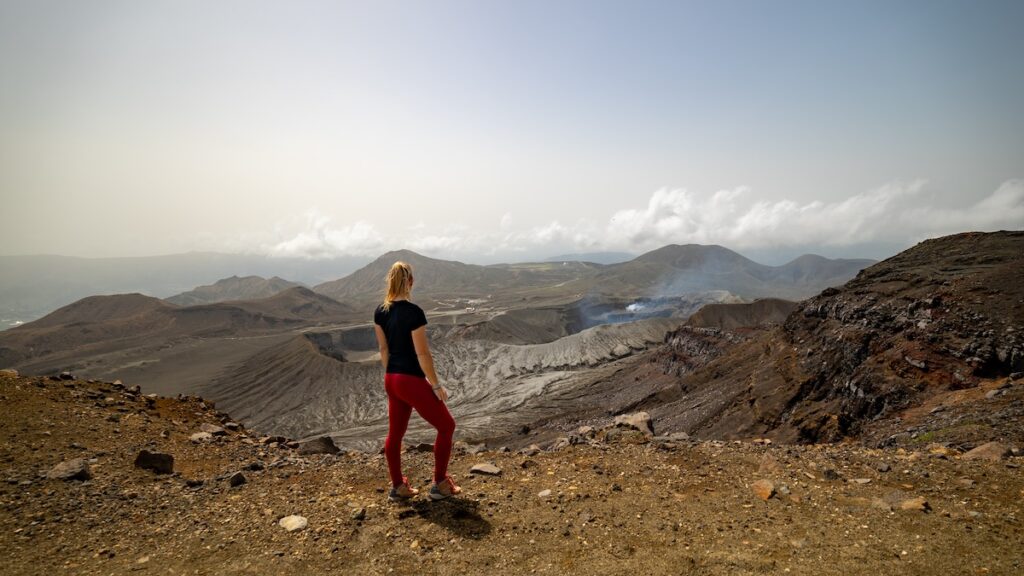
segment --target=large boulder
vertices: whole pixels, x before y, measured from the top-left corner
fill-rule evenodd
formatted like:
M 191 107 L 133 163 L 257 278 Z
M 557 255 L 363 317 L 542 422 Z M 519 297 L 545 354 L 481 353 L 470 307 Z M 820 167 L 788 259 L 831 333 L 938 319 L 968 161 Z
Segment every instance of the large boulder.
M 652 420 L 650 416 L 647 412 L 636 412 L 629 414 L 624 414 L 616 416 L 613 424 L 618 427 L 632 428 L 640 431 L 647 435 L 654 436 L 654 429 Z
M 966 460 L 976 460 L 974 459 L 997 461 L 1002 460 L 1010 456 L 1012 452 L 1008 447 L 998 442 L 988 442 L 965 453 L 962 458 Z

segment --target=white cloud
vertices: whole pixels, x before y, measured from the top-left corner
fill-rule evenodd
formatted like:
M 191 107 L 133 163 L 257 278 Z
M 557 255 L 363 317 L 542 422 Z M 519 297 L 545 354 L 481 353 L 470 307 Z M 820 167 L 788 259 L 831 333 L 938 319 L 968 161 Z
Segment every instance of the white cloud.
M 853 247 L 871 244 L 910 245 L 921 239 L 969 230 L 986 231 L 1024 228 L 1024 180 L 1009 180 L 985 198 L 968 205 L 942 205 L 922 179 L 908 182 L 895 182 L 834 202 L 759 201 L 751 198 L 751 188 L 741 187 L 702 194 L 682 189 L 654 191 L 645 207 L 617 210 L 604 225 L 587 219 L 568 224 L 557 220 L 517 231 L 510 213 L 505 213 L 495 228 L 479 229 L 453 223 L 437 231 L 421 223 L 391 235 L 379 232 L 373 224 L 360 221 L 334 228 L 329 217 L 315 210 L 308 212 L 301 230 L 290 235 L 277 233 L 287 238 L 263 247 L 270 255 L 318 258 L 346 255 L 376 256 L 389 249 L 408 248 L 436 257 L 475 260 L 537 258 L 557 253 L 611 250 L 638 253 L 674 243 L 720 244 L 735 249 L 801 248 L 812 252 L 817 247 Z
M 609 222 L 606 236 L 608 249 L 648 250 L 672 243 L 717 243 L 733 248 L 758 248 L 788 246 L 848 246 L 884 242 L 906 244 L 925 238 L 970 230 L 990 231 L 1002 228 L 1021 228 L 1024 224 L 1024 181 L 1011 179 L 989 196 L 969 206 L 938 206 L 934 195 L 928 193 L 924 179 L 906 183 L 896 182 L 834 202 L 812 202 L 801 204 L 790 200 L 745 202 L 750 190 L 745 187 L 719 191 L 706 197 L 686 190 L 660 190 L 654 193 L 645 209 L 630 209 L 618 211 Z
M 371 223 L 360 221 L 338 228 L 331 227 L 331 218 L 314 209 L 306 213 L 305 227 L 290 238 L 265 246 L 263 251 L 272 256 L 281 257 L 300 257 L 314 259 L 335 257 L 349 255 L 363 255 L 368 256 L 377 255 L 386 245 L 384 238 Z

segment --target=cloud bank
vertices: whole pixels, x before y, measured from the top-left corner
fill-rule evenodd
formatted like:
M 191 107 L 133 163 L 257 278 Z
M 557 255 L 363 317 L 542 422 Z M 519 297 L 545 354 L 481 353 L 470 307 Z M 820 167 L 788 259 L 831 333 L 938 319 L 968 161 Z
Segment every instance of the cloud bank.
M 405 231 L 383 232 L 371 223 L 361 221 L 334 228 L 330 217 L 313 210 L 307 214 L 304 230 L 263 247 L 269 255 L 320 258 L 357 255 L 373 257 L 389 249 L 408 248 L 434 256 L 463 258 L 467 260 L 540 257 L 561 252 L 620 251 L 639 253 L 669 244 L 718 244 L 735 249 L 801 248 L 812 252 L 817 248 L 886 244 L 908 246 L 926 238 L 961 232 L 1024 228 L 1024 180 L 1008 180 L 982 200 L 966 205 L 942 205 L 923 180 L 890 183 L 836 202 L 759 201 L 753 198 L 752 190 L 746 186 L 704 194 L 684 189 L 662 189 L 654 192 L 644 207 L 624 208 L 613 213 L 605 223 L 585 219 L 570 223 L 554 220 L 544 225 L 515 229 L 513 215 L 506 213 L 487 230 L 454 224 L 426 236 L 418 226 Z

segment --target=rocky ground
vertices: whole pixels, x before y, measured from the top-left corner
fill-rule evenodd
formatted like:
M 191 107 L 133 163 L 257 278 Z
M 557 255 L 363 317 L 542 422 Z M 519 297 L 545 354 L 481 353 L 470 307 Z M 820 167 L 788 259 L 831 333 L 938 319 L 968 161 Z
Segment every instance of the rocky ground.
M 869 449 L 853 444 L 781 446 L 760 441 L 696 442 L 682 436 L 653 438 L 645 423 L 576 433 L 558 449 L 507 452 L 460 445 L 450 468 L 465 490 L 460 498 L 434 503 L 422 498 L 402 506 L 386 501 L 386 466 L 380 454 L 301 454 L 307 447 L 251 434 L 198 398 L 150 398 L 115 384 L 0 374 L 0 480 L 0 546 L 4 551 L 3 574 L 264 574 L 268 573 L 441 574 L 490 573 L 517 574 L 1019 574 L 1024 568 L 1021 503 L 1024 495 L 1023 459 L 1013 446 L 989 446 L 967 453 L 945 445 L 921 443 L 920 449 Z M 426 488 L 433 456 L 412 448 L 403 455 L 414 486 Z M 174 456 L 171 474 L 134 465 L 141 450 Z M 498 475 L 469 473 L 477 464 L 493 464 Z M 155 469 L 171 463 L 152 456 L 145 463 Z

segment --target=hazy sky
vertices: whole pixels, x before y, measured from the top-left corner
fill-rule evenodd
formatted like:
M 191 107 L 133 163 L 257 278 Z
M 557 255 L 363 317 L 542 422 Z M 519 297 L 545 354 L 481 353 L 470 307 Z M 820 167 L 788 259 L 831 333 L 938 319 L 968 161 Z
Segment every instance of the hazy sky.
M 567 252 L 609 250 L 639 252 L 669 243 L 717 243 L 746 252 L 882 256 L 926 237 L 960 231 L 1024 227 L 1024 1 L 905 1 L 523 2 L 81 1 L 0 1 L 0 254 L 145 255 L 195 250 L 244 251 L 283 255 L 376 254 L 403 246 L 436 256 L 479 262 L 525 259 Z

